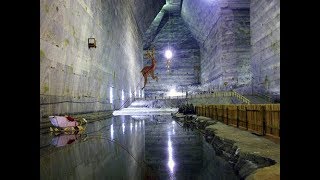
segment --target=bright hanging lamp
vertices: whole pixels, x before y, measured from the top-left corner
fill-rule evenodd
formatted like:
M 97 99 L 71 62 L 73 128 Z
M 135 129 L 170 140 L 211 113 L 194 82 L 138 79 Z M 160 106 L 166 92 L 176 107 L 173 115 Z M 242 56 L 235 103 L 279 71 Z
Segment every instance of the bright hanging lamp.
M 171 59 L 172 57 L 172 51 L 169 49 L 168 48 L 165 52 L 165 56 L 167 59 Z

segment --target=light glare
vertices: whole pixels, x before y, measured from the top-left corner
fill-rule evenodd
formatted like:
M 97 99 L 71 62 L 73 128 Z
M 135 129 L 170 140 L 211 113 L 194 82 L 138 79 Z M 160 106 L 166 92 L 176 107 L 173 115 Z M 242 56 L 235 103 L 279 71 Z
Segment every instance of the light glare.
M 181 96 L 185 95 L 185 93 L 179 92 L 176 91 L 174 87 L 173 89 L 172 89 L 169 91 L 167 96 Z
M 165 56 L 167 59 L 171 59 L 172 58 L 172 54 L 171 50 L 166 50 L 165 52 Z

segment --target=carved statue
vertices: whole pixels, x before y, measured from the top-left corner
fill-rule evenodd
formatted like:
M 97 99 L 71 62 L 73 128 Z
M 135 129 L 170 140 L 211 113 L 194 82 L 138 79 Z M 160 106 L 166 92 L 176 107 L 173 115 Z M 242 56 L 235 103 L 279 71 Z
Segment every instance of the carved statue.
M 145 66 L 141 71 L 142 74 L 144 78 L 144 85 L 142 89 L 142 90 L 144 89 L 147 82 L 147 78 L 150 74 L 151 76 L 151 77 L 157 81 L 158 81 L 158 77 L 154 75 L 154 71 L 156 67 L 155 50 L 155 48 L 153 48 L 152 51 L 148 50 L 147 51 L 145 55 L 145 58 L 150 58 L 152 62 L 153 63 L 149 66 Z

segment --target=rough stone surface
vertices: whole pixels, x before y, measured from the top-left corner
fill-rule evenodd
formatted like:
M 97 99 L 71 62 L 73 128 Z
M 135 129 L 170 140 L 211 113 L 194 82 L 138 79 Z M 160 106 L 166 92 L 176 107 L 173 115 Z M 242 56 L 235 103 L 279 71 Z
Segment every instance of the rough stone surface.
M 251 0 L 250 9 L 250 18 L 251 40 L 252 49 L 251 54 L 251 59 L 253 78 L 253 89 L 254 93 L 258 93 L 269 94 L 275 100 L 280 100 L 280 0 Z
M 275 165 L 259 169 L 254 172 L 245 179 L 247 180 L 280 180 L 280 166 L 279 164 L 275 164 Z
M 247 131 L 241 130 L 237 128 L 226 125 L 220 122 L 207 117 L 190 115 L 186 115 L 182 117 L 182 115 L 178 113 L 171 115 L 178 121 L 189 127 L 195 127 L 201 131 L 202 130 L 206 140 L 213 148 L 216 155 L 224 159 L 232 166 L 234 171 L 243 179 L 259 179 L 261 176 L 265 179 L 279 179 L 280 175 L 280 143 L 275 143 L 265 138 L 254 135 Z
M 195 37 L 199 44 L 201 52 L 201 85 L 216 89 L 234 89 L 244 93 L 250 90 L 251 73 L 250 72 L 250 15 L 249 10 L 250 4 L 249 0 L 217 0 L 213 1 L 201 0 L 196 1 L 190 0 L 184 0 L 182 5 L 181 16 L 188 25 L 194 37 Z M 225 82 L 228 82 L 227 86 L 223 86 Z
M 234 164 L 234 168 L 239 174 L 243 178 L 245 178 L 255 173 L 261 174 L 257 169 L 273 165 L 274 166 L 280 166 L 280 144 L 277 144 L 267 139 L 260 137 L 254 135 L 247 131 L 244 131 L 224 124 L 217 121 L 215 124 L 205 127 L 207 135 L 211 138 L 210 140 L 217 151 L 216 152 L 225 158 L 230 160 L 230 162 Z M 274 173 L 269 176 L 274 176 L 274 174 L 280 174 L 280 168 L 272 168 L 272 172 Z
M 155 46 L 157 63 L 155 71 L 155 74 L 158 78 L 158 82 L 150 77 L 148 78 L 148 82 L 144 91 L 145 97 L 164 96 L 173 88 L 180 92 L 187 86 L 190 85 L 199 84 L 199 72 L 195 67 L 200 66 L 200 50 L 197 42 L 193 37 L 189 29 L 180 16 L 180 4 L 166 4 L 148 29 L 144 38 L 144 51 Z M 173 56 L 171 61 L 170 68 L 166 68 L 167 60 L 164 55 L 167 49 L 171 49 Z M 144 65 L 150 65 L 150 60 L 144 58 Z
M 141 77 L 140 72 L 143 62 L 143 48 L 142 37 L 144 33 L 164 4 L 166 0 L 102 0 L 40 0 L 40 99 L 40 116 L 64 113 L 90 112 L 114 109 L 119 108 L 125 101 L 121 100 L 122 89 L 126 100 L 136 89 Z M 88 38 L 95 37 L 97 44 L 96 48 L 88 48 Z M 110 88 L 113 88 L 113 104 L 110 103 Z

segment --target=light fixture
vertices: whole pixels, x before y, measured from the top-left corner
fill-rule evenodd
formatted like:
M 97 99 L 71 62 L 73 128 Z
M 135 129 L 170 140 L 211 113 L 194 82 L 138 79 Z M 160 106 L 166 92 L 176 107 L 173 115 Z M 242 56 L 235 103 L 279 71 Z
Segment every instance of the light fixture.
M 124 91 L 122 89 L 122 93 L 121 100 L 124 100 Z
M 95 38 L 88 38 L 88 48 L 96 48 L 96 42 Z
M 129 97 L 132 98 L 131 87 L 129 90 Z
M 114 88 L 110 87 L 110 102 L 112 105 L 113 101 L 113 89 Z
M 167 59 L 171 59 L 172 57 L 172 51 L 170 50 L 166 50 L 165 52 L 165 56 Z

